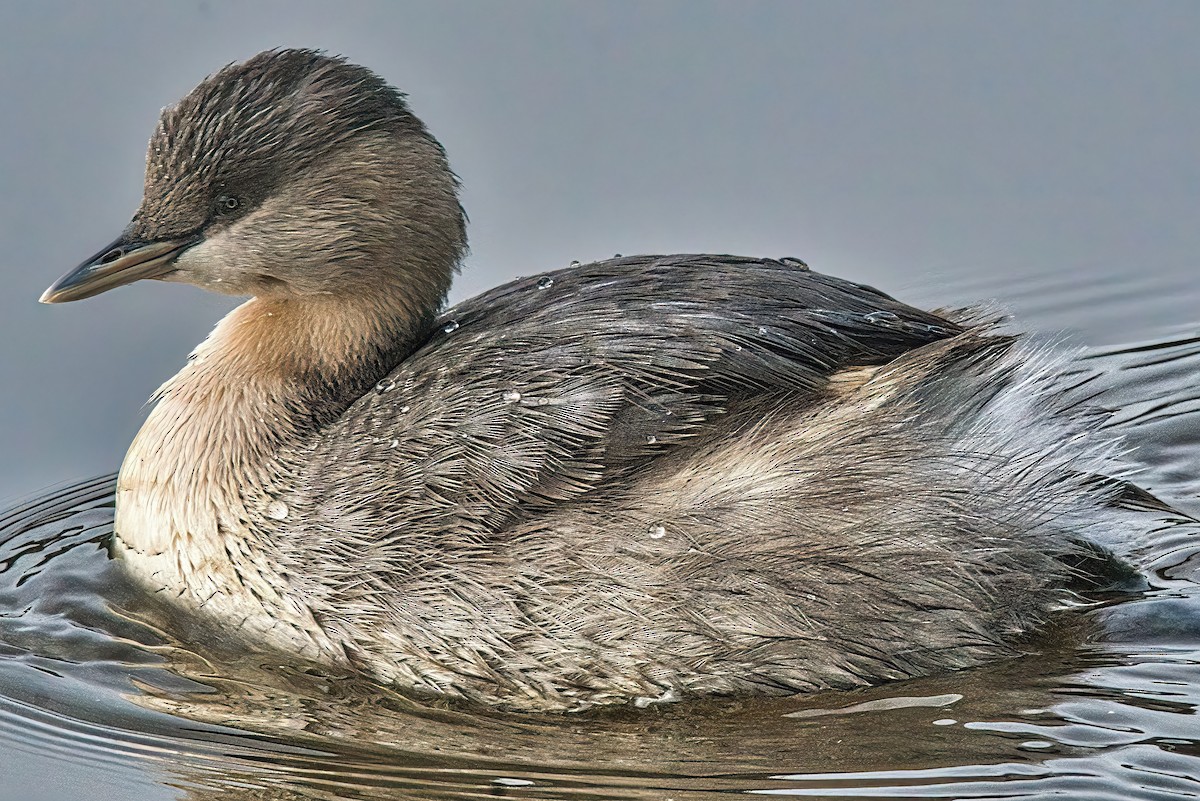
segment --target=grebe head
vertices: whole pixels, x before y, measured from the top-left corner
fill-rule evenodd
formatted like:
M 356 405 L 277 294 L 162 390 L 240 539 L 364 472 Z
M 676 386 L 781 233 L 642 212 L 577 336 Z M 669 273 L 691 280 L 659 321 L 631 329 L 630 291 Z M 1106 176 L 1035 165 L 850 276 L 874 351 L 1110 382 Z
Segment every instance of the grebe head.
M 368 70 L 308 49 L 269 50 L 216 72 L 163 114 L 149 144 L 143 202 L 121 237 L 51 286 L 40 300 L 51 303 L 82 299 L 143 278 L 188 282 L 220 293 L 274 297 L 392 295 L 414 314 L 432 312 L 444 299 L 453 273 L 466 248 L 465 219 L 443 149 L 409 109 L 402 95 Z

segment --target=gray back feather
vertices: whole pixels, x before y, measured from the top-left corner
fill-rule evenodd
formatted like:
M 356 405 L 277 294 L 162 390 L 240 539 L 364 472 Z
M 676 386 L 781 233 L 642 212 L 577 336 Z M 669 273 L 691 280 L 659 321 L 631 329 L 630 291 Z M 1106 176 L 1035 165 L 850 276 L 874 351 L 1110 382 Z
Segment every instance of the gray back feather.
M 1006 652 L 1061 599 L 1079 539 L 1104 522 L 1104 490 L 1085 476 L 1113 471 L 1112 444 L 1087 438 L 1092 421 L 1055 388 L 1056 365 L 985 326 L 912 309 L 874 290 L 777 261 L 695 256 L 618 259 L 517 281 L 447 311 L 428 340 L 295 459 L 301 487 L 286 499 L 300 511 L 278 534 L 280 560 L 305 581 L 321 624 L 341 638 L 351 659 L 409 687 L 517 707 L 574 708 L 621 698 L 843 687 L 973 664 Z M 859 385 L 837 389 L 829 377 L 860 367 L 874 368 Z

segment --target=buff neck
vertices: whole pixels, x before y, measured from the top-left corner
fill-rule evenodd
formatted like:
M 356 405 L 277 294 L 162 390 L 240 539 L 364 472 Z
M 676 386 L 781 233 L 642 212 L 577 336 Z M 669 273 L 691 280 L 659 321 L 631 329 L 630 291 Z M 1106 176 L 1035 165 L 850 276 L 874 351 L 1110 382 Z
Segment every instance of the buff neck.
M 157 402 L 127 453 L 118 481 L 115 545 L 130 571 L 150 587 L 190 607 L 206 607 L 255 636 L 315 657 L 330 647 L 304 603 L 291 592 L 294 582 L 279 565 L 273 534 L 286 524 L 287 508 L 279 499 L 291 485 L 297 466 L 289 460 L 411 350 L 429 323 L 400 314 L 388 314 L 384 303 L 354 304 L 331 298 L 307 299 L 289 298 L 254 298 L 231 312 L 193 353 L 186 366 L 156 393 Z

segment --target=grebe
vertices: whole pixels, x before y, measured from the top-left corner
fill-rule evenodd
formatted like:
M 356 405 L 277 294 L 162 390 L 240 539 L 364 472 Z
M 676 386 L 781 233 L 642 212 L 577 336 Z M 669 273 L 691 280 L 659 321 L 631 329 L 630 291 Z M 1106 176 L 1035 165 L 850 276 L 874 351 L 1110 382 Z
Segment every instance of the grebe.
M 614 258 L 515 281 L 438 314 L 467 246 L 464 215 L 443 149 L 396 91 L 369 70 L 311 50 L 272 50 L 218 71 L 163 114 L 149 145 L 143 203 L 119 239 L 46 290 L 43 302 L 75 301 L 145 277 L 252 297 L 228 315 L 165 386 L 120 468 L 114 550 L 144 585 L 244 636 L 247 643 L 357 669 L 412 692 L 527 710 L 557 710 L 708 694 L 784 693 L 848 687 L 974 665 L 1006 654 L 1064 598 L 1089 534 L 1112 520 L 1105 476 L 1121 469 L 1095 417 L 1059 388 L 1063 363 L 970 312 L 922 312 L 868 287 L 811 271 L 799 260 L 687 255 Z

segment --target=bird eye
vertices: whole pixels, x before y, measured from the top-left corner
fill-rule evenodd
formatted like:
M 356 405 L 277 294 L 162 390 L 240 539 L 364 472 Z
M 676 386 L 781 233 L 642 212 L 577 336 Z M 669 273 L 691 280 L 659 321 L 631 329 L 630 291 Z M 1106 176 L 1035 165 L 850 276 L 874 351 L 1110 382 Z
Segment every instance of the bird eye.
M 241 206 L 241 201 L 237 197 L 230 195 L 221 195 L 215 200 L 216 210 L 219 214 L 229 214 L 237 210 Z

